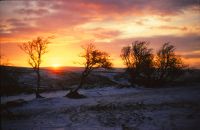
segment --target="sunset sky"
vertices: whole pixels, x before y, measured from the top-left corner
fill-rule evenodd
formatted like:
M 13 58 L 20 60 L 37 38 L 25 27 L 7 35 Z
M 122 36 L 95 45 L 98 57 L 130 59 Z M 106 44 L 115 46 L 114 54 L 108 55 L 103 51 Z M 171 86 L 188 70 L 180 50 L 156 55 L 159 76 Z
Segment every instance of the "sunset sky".
M 35 0 L 33 1 L 29 0 L 19 1 L 15 0 L 11 1 L 0 1 L 0 41 L 1 53 L 4 61 L 7 60 L 12 66 L 29 66 L 27 62 L 27 55 L 17 46 L 25 42 L 30 41 L 38 36 L 47 37 L 51 37 L 48 52 L 44 57 L 42 66 L 81 66 L 75 63 L 81 60 L 79 56 L 82 50 L 81 46 L 90 43 L 94 43 L 101 50 L 108 52 L 111 56 L 115 67 L 123 67 L 123 63 L 119 55 L 122 47 L 128 45 L 137 40 L 149 41 L 152 48 L 156 51 L 164 42 L 170 42 L 176 46 L 177 53 L 183 56 L 185 62 L 191 66 L 200 68 L 200 0 L 42 0 Z

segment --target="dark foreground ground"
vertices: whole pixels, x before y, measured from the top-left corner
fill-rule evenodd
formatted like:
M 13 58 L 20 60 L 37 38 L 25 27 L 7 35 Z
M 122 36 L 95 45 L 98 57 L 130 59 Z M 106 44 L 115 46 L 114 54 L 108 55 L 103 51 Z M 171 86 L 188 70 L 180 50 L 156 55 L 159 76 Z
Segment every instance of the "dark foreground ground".
M 35 99 L 28 101 L 20 100 L 15 104 L 2 105 L 1 110 L 1 124 L 2 130 L 44 130 L 77 130 L 75 129 L 84 130 L 93 130 L 97 129 L 102 130 L 108 130 L 112 129 L 117 130 L 196 130 L 200 129 L 200 86 L 194 86 L 188 87 L 159 88 L 161 89 L 126 88 L 120 89 L 111 87 L 96 89 L 84 90 L 80 91 L 88 97 L 84 99 L 70 99 L 63 97 L 62 93 L 56 97 L 41 99 Z

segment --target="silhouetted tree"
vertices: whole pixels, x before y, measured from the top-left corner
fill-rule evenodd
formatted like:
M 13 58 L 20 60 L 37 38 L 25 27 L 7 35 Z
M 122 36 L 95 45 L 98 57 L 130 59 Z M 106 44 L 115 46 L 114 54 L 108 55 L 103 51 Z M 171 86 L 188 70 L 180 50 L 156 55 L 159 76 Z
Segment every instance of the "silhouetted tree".
M 160 83 L 164 82 L 168 80 L 169 81 L 175 78 L 176 76 L 176 78 L 182 74 L 183 70 L 186 66 L 183 63 L 180 56 L 176 55 L 175 52 L 175 48 L 174 46 L 169 44 L 170 43 L 165 43 L 157 53 L 156 57 L 155 66 L 157 69 L 156 78 Z
M 130 81 L 132 85 L 136 84 L 148 86 L 152 86 L 159 85 L 163 83 L 166 83 L 166 81 L 170 82 L 171 81 L 176 77 L 180 76 L 182 73 L 185 66 L 182 61 L 180 56 L 176 55 L 175 52 L 175 48 L 174 46 L 169 44 L 170 43 L 165 43 L 157 53 L 156 56 L 153 55 L 152 50 L 147 48 L 148 43 L 146 42 L 137 41 L 134 43 L 132 43 L 132 46 L 128 46 L 123 48 L 122 49 L 121 57 L 125 64 L 127 68 L 127 72 L 129 73 L 130 77 Z
M 120 55 L 125 64 L 127 68 L 127 72 L 128 72 L 131 78 L 131 82 L 133 86 L 134 83 L 140 84 L 141 82 L 144 83 L 144 80 L 148 80 L 151 78 L 153 71 L 153 59 L 154 57 L 152 53 L 152 49 L 148 49 L 147 44 L 148 46 L 148 43 L 144 41 L 134 41 L 136 42 L 132 43 L 132 46 L 128 46 L 123 48 L 122 49 L 121 55 Z
M 40 98 L 41 96 L 39 95 L 40 81 L 41 77 L 40 76 L 40 66 L 42 61 L 42 57 L 46 52 L 47 54 L 47 46 L 49 43 L 48 39 L 40 38 L 42 37 L 37 37 L 37 38 L 31 41 L 29 41 L 18 46 L 29 56 L 28 62 L 34 70 L 36 72 L 37 76 L 37 87 L 35 93 L 36 94 L 36 98 Z
M 89 44 L 85 47 L 83 47 L 84 51 L 81 57 L 83 57 L 85 61 L 83 62 L 84 68 L 84 70 L 81 75 L 80 82 L 77 88 L 73 89 L 71 89 L 69 93 L 65 96 L 72 98 L 80 98 L 84 96 L 78 93 L 78 91 L 83 85 L 84 84 L 87 77 L 94 69 L 102 68 L 109 69 L 112 67 L 112 63 L 110 61 L 110 56 L 105 52 L 103 52 L 99 50 L 97 50 L 93 44 Z

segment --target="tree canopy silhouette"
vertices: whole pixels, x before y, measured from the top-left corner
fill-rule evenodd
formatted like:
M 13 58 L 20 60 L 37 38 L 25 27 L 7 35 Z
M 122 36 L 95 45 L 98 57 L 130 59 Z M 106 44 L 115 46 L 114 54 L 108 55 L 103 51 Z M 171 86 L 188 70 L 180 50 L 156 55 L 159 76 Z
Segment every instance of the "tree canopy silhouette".
M 156 77 L 159 82 L 166 82 L 167 80 L 169 81 L 173 79 L 181 74 L 183 69 L 186 67 L 181 59 L 181 57 L 175 54 L 175 48 L 174 46 L 169 44 L 170 43 L 165 43 L 160 49 L 157 53 L 156 57 L 155 66 L 157 69 L 157 77 Z
M 111 69 L 112 65 L 111 61 L 110 60 L 110 55 L 109 57 L 108 53 L 101 51 L 97 49 L 96 48 L 93 44 L 89 44 L 82 48 L 84 49 L 82 56 L 81 54 L 81 56 L 84 60 L 82 64 L 84 65 L 84 69 L 81 75 L 80 82 L 77 88 L 73 89 L 71 89 L 69 93 L 65 96 L 72 98 L 80 98 L 84 96 L 78 93 L 78 91 L 83 85 L 84 84 L 87 77 L 94 69 L 103 68 L 107 69 Z
M 150 49 L 146 46 L 148 46 L 148 43 L 144 41 L 134 41 L 136 42 L 132 43 L 132 46 L 129 46 L 122 48 L 121 57 L 127 67 L 127 71 L 129 74 L 131 78 L 130 82 L 131 80 L 132 85 L 135 83 L 139 84 L 145 80 L 149 79 L 151 77 L 153 70 L 153 59 L 154 57 L 152 53 L 152 49 Z
M 49 43 L 49 39 L 47 37 L 46 39 L 41 37 L 37 37 L 37 38 L 22 44 L 23 45 L 19 45 L 19 46 L 29 57 L 28 62 L 34 70 L 36 72 L 37 76 L 37 87 L 35 92 L 36 96 L 36 98 L 40 98 L 41 96 L 39 95 L 40 81 L 41 78 L 40 73 L 40 66 L 42 62 L 42 57 L 46 52 L 47 54 L 47 47 Z
M 174 46 L 169 44 L 170 43 L 165 43 L 157 53 L 158 54 L 154 55 L 151 48 L 149 50 L 148 45 L 148 43 L 143 41 L 136 41 L 131 45 L 133 46 L 127 46 L 122 48 L 121 53 L 121 57 L 124 62 L 125 66 L 126 64 L 127 69 L 126 69 L 130 77 L 130 81 L 133 86 L 135 84 L 149 86 L 159 85 L 162 83 L 166 83 L 167 79 L 169 82 L 173 80 L 173 78 L 180 75 L 184 67 L 185 67 L 180 57 L 181 56 L 176 55 L 175 52 L 175 48 Z

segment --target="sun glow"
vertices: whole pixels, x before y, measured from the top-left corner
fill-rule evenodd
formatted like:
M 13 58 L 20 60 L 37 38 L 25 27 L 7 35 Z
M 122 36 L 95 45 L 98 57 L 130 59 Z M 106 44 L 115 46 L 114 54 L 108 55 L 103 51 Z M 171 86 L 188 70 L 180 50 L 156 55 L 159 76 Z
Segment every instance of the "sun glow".
M 51 65 L 51 69 L 50 70 L 54 73 L 60 73 L 62 71 L 61 66 L 61 64 L 57 63 L 55 63 Z
M 61 65 L 57 63 L 53 64 L 52 63 L 52 67 L 55 69 L 59 69 Z

